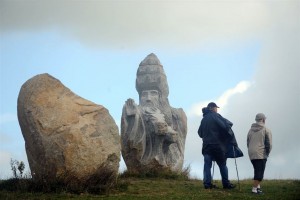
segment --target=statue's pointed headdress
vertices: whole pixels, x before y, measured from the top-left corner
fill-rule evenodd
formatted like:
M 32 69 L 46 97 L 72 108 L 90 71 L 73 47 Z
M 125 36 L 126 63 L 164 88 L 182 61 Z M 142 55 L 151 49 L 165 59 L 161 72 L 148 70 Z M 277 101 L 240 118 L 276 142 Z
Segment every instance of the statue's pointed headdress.
M 157 90 L 161 93 L 162 97 L 167 98 L 169 93 L 169 90 L 166 76 L 163 67 L 155 54 L 151 53 L 141 62 L 137 71 L 136 86 L 136 88 L 139 94 L 140 95 L 142 91 L 147 90 Z

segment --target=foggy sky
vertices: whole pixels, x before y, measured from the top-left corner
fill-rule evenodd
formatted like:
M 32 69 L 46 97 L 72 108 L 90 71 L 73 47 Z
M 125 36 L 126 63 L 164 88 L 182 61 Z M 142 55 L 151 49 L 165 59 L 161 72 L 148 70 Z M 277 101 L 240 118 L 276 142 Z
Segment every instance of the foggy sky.
M 196 48 L 202 48 L 207 45 L 212 46 L 234 41 L 237 42 L 242 39 L 250 37 L 256 39 L 258 32 L 264 32 L 267 26 L 270 22 L 270 13 L 274 6 L 281 7 L 281 3 L 273 3 L 259 2 L 219 1 L 147 1 L 65 1 L 1 1 L 1 31 L 15 31 L 25 30 L 34 31 L 55 28 L 59 29 L 63 34 L 67 34 L 75 37 L 86 44 L 102 48 L 124 48 L 128 50 L 138 48 L 143 45 L 158 46 L 162 48 L 192 50 Z
M 271 129 L 273 136 L 273 149 L 268 160 L 265 176 L 268 178 L 300 178 L 300 171 L 299 173 L 300 161 L 299 135 L 300 103 L 300 64 L 299 60 L 300 52 L 300 25 L 299 2 L 296 6 L 288 5 L 281 7 L 273 7 L 272 12 L 265 17 L 269 19 L 268 25 L 263 32 L 257 33 L 263 44 L 259 60 L 256 67 L 255 74 L 250 87 L 245 92 L 231 96 L 226 106 L 222 112 L 223 116 L 231 120 L 234 124 L 233 128 L 240 147 L 243 151 L 245 156 L 238 159 L 240 170 L 240 175 L 244 178 L 253 178 L 248 174 L 253 170 L 248 158 L 246 143 L 247 134 L 251 124 L 255 122 L 255 115 L 261 111 L 267 115 L 266 126 Z M 192 132 L 189 136 L 190 142 L 197 147 L 197 136 L 191 134 L 196 133 L 201 118 L 195 116 L 190 116 L 190 131 Z M 201 162 L 202 158 L 195 160 L 193 156 L 199 152 L 201 148 L 187 147 L 188 153 L 187 160 L 190 157 L 191 162 Z M 231 177 L 236 178 L 234 161 L 229 158 L 230 173 Z M 198 116 L 201 114 L 198 109 Z M 198 126 L 194 125 L 198 123 Z
M 87 1 L 1 1 L 0 3 L 0 33 L 7 33 L 19 31 L 38 31 L 54 29 L 58 30 L 64 35 L 75 38 L 85 45 L 93 48 L 112 49 L 122 49 L 128 51 L 133 51 L 145 46 L 165 49 L 178 52 L 192 52 L 196 49 L 211 51 L 224 45 L 233 43 L 237 45 L 241 42 L 259 42 L 262 46 L 259 59 L 255 67 L 255 74 L 252 80 L 246 80 L 252 83 L 243 93 L 238 93 L 231 96 L 221 114 L 234 123 L 234 130 L 240 147 L 243 151 L 245 156 L 238 159 L 241 177 L 248 178 L 252 171 L 252 166 L 248 159 L 246 144 L 246 135 L 257 112 L 264 112 L 267 117 L 266 126 L 272 130 L 273 136 L 273 149 L 267 164 L 266 178 L 299 178 L 300 154 L 299 142 L 300 84 L 299 80 L 300 70 L 300 1 L 175 1 Z M 197 131 L 201 118 L 201 113 L 188 115 L 188 134 L 185 157 L 186 164 L 194 164 L 200 168 L 192 170 L 202 170 L 201 140 L 198 138 Z M 235 172 L 230 159 L 229 164 L 231 177 L 235 177 Z

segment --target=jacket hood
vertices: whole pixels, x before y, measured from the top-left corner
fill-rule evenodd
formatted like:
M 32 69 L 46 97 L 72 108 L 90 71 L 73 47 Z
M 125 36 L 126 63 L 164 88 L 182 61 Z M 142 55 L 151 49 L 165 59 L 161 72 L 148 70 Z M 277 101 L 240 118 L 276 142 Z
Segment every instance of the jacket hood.
M 213 111 L 210 111 L 207 107 L 203 107 L 202 109 L 203 117 L 207 114 Z
M 263 123 L 254 123 L 251 125 L 251 129 L 253 132 L 257 132 L 263 129 L 265 126 Z

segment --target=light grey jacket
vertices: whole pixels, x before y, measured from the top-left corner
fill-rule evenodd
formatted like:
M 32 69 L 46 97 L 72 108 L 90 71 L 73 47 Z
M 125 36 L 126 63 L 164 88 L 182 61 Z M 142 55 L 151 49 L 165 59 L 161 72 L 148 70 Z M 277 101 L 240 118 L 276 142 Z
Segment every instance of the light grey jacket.
M 271 151 L 272 147 L 272 135 L 271 131 L 267 128 L 266 128 L 264 123 L 260 122 L 258 122 L 252 124 L 247 137 L 247 142 L 248 152 L 250 160 L 257 159 L 267 159 Z

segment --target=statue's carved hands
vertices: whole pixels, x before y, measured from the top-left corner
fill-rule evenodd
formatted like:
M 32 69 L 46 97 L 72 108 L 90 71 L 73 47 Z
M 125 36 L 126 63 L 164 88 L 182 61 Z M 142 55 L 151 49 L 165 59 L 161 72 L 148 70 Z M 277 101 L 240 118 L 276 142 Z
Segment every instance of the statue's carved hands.
M 158 122 L 154 125 L 156 125 L 155 128 L 156 129 L 155 132 L 157 135 L 166 135 L 168 131 L 168 126 L 166 122 Z
M 166 140 L 169 144 L 174 143 L 178 140 L 178 133 L 169 126 L 168 125 L 166 122 L 157 122 L 155 128 L 155 133 L 158 135 L 165 136 L 165 137 Z
M 170 141 L 171 142 L 173 143 L 177 141 L 178 139 L 178 133 L 169 126 L 168 127 L 168 133 Z
M 125 106 L 126 114 L 129 116 L 135 115 L 137 112 L 137 106 L 134 101 L 134 100 L 130 98 L 125 102 Z

